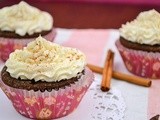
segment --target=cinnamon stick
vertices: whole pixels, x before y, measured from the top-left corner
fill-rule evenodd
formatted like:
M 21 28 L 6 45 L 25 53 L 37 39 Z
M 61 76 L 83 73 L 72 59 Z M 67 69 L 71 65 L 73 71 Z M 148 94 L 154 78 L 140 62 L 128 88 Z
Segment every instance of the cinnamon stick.
M 108 91 L 110 88 L 110 81 L 112 76 L 113 62 L 114 53 L 110 50 L 109 49 L 105 63 L 104 69 L 102 71 L 103 77 L 102 75 L 101 89 L 103 91 Z
M 114 79 L 115 78 L 116 79 L 125 81 L 136 84 L 137 85 L 145 86 L 146 87 L 150 87 L 152 83 L 152 81 L 148 79 L 143 78 L 131 75 L 129 75 L 119 72 L 113 71 L 112 75 Z M 103 70 L 103 69 L 104 68 L 100 67 L 94 65 L 88 64 L 86 65 L 93 71 L 97 73 L 102 74 Z

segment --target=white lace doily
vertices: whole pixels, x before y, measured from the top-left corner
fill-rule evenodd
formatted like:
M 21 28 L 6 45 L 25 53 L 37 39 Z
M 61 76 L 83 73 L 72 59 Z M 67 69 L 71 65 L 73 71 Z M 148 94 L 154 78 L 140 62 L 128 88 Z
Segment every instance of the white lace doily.
M 113 88 L 108 92 L 103 92 L 100 90 L 100 86 L 95 80 L 94 83 L 92 85 L 90 89 L 90 93 L 92 93 L 92 99 L 94 104 L 93 104 L 92 108 L 93 108 L 91 113 L 92 119 L 93 120 L 124 120 L 125 111 L 126 107 L 126 105 L 120 91 L 118 89 L 114 88 Z

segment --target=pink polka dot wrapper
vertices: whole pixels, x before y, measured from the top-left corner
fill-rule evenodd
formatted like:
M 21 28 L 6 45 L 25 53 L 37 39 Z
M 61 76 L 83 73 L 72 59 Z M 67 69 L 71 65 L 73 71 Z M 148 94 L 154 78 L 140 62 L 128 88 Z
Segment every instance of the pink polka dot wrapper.
M 94 76 L 91 70 L 87 68 L 85 70 L 85 75 L 84 75 L 76 82 L 75 83 L 65 87 L 65 88 L 57 90 L 52 90 L 51 92 L 45 91 L 46 92 L 36 91 L 36 92 L 32 90 L 28 91 L 26 90 L 13 88 L 8 86 L 4 84 L 2 80 L 0 80 L 0 84 L 3 91 L 6 95 L 11 101 L 13 105 L 16 110 L 17 111 L 24 116 L 34 119 L 53 119 L 62 117 L 67 115 L 75 110 L 79 104 L 81 100 L 85 94 L 87 90 L 91 84 L 94 78 Z
M 122 45 L 118 39 L 116 42 L 116 45 L 123 60 L 125 65 L 128 70 L 129 71 L 134 74 L 138 76 L 144 77 L 146 78 L 159 79 L 160 77 L 160 53 L 148 52 L 140 50 L 135 50 L 127 48 Z
M 9 54 L 15 50 L 17 49 L 21 49 L 25 46 L 30 42 L 36 39 L 34 38 L 23 38 L 25 39 L 21 38 L 20 39 L 18 38 L 8 38 L 0 37 L 0 60 L 4 61 L 4 62 L 9 58 Z M 46 35 L 43 36 L 44 38 L 50 41 L 53 41 L 56 35 L 56 30 L 54 27 L 51 32 Z

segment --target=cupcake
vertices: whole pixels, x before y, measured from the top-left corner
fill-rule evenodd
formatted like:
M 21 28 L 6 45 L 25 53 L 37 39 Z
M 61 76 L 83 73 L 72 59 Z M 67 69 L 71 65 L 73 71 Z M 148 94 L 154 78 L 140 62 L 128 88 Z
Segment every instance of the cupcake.
M 7 96 L 11 101 L 15 109 L 21 114 L 29 118 L 36 119 L 50 119 L 59 118 L 67 115 L 77 108 L 82 98 L 91 84 L 93 80 L 93 73 L 86 66 L 86 59 L 84 54 L 80 51 L 74 48 L 63 47 L 59 45 L 46 40 L 40 36 L 36 40 L 31 42 L 25 47 L 21 50 L 16 50 L 10 54 L 9 58 L 6 62 L 1 72 L 1 77 L 0 84 L 2 89 Z
M 136 75 L 147 78 L 151 78 L 156 79 L 160 78 L 160 52 L 160 14 L 155 10 L 150 10 L 148 11 L 142 12 L 138 15 L 136 19 L 123 25 L 122 26 L 119 30 L 120 32 L 120 38 L 117 42 L 116 40 L 116 45 L 122 57 L 126 67 L 130 72 Z
M 23 48 L 25 46 L 30 42 L 40 35 L 47 39 L 48 40 L 52 41 L 54 39 L 55 35 L 55 29 L 53 29 L 53 20 L 52 16 L 48 13 L 40 10 L 36 8 L 31 6 L 25 2 L 24 3 L 23 1 L 18 4 L 9 7 L 5 7 L 1 9 L 0 10 L 0 55 L 0 59 L 4 61 L 6 61 L 8 58 L 10 53 L 17 49 Z

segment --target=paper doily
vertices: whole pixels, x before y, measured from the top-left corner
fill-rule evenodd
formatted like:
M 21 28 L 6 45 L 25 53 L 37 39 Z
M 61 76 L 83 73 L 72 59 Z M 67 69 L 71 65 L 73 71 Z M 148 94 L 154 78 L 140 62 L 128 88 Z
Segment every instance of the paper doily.
M 100 85 L 98 84 L 94 81 L 94 82 L 91 87 L 90 90 L 91 90 L 93 103 L 94 103 L 92 107 L 93 108 L 91 114 L 92 120 L 124 120 L 125 111 L 126 107 L 126 105 L 120 91 L 118 89 L 114 88 L 113 88 L 108 92 L 102 92 L 100 89 Z

